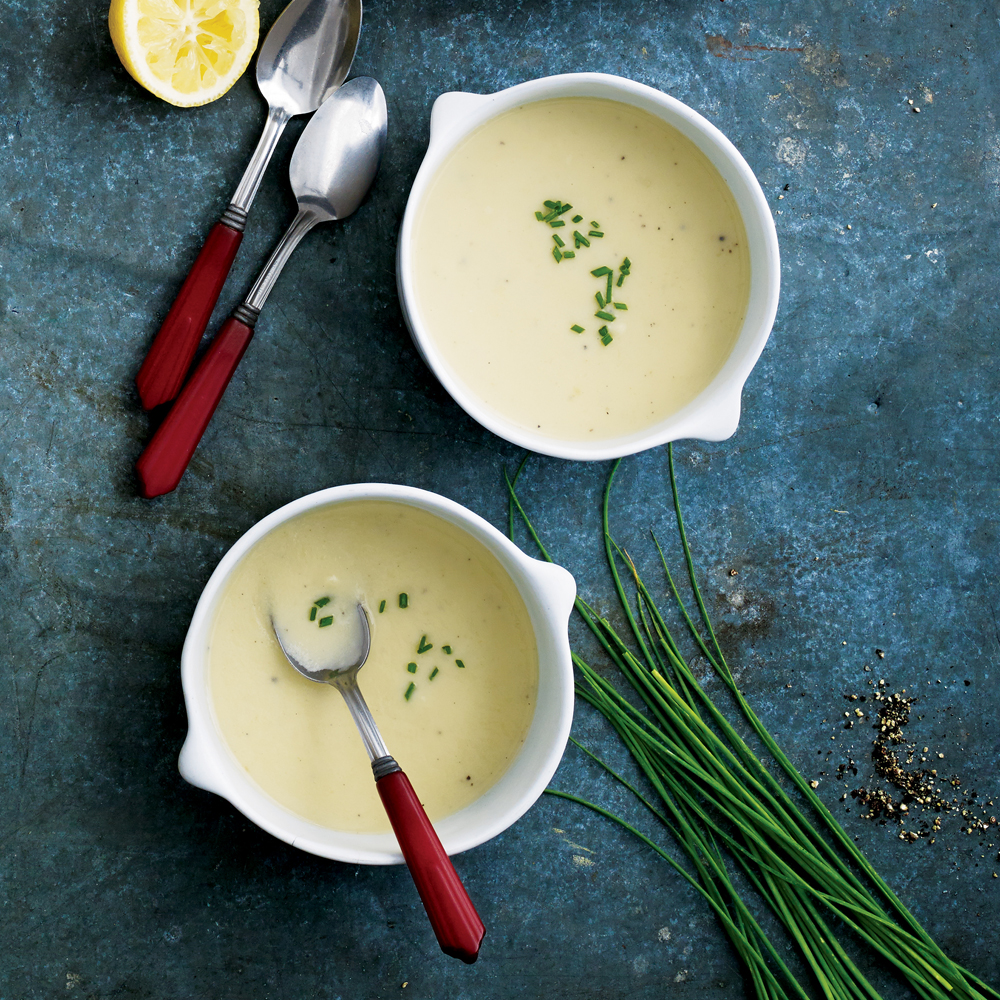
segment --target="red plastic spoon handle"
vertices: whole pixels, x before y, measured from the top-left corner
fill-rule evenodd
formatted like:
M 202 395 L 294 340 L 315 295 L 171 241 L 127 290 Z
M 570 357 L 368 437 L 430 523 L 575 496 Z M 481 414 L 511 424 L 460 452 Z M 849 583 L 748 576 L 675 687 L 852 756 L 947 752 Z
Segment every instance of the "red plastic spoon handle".
M 254 333 L 253 328 L 231 316 L 215 338 L 171 409 L 136 463 L 142 497 L 152 498 L 172 491 L 178 484 Z
M 409 781 L 403 771 L 396 771 L 377 780 L 377 788 L 408 867 L 442 950 L 447 954 L 470 964 L 476 961 L 485 928 Z
M 214 226 L 153 342 L 136 378 L 136 383 L 143 407 L 147 410 L 174 399 L 181 387 L 242 240 L 242 232 L 221 222 Z

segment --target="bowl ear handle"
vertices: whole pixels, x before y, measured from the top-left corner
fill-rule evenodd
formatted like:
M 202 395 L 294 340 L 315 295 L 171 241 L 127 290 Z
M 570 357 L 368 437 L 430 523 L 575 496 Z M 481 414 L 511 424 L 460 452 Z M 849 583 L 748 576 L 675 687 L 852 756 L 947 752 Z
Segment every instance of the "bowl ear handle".
M 191 785 L 216 794 L 225 796 L 224 783 L 219 778 L 211 762 L 211 754 L 201 743 L 200 739 L 190 729 L 178 757 L 178 769 L 182 777 Z
M 543 593 L 548 612 L 560 621 L 568 618 L 573 609 L 577 591 L 575 579 L 569 571 L 557 564 L 538 559 L 532 561 L 531 570 Z
M 465 118 L 490 99 L 493 95 L 482 95 L 459 92 L 448 92 L 439 96 L 434 102 L 431 113 L 430 124 L 430 143 L 434 144 Z
M 737 430 L 741 413 L 741 401 L 743 385 L 741 384 L 727 390 L 724 395 L 713 403 L 711 410 L 698 420 L 698 429 L 692 436 L 707 441 L 723 441 L 732 436 Z

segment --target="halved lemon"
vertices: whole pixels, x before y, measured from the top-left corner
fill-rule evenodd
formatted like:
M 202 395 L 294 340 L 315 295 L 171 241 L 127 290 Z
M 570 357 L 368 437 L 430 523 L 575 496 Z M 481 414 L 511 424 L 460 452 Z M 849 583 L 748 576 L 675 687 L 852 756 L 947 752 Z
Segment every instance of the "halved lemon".
M 116 51 L 124 66 L 138 83 L 157 96 L 177 106 L 199 106 L 215 100 L 228 91 L 245 70 L 257 46 L 259 30 L 258 0 L 112 0 L 109 11 L 109 28 Z

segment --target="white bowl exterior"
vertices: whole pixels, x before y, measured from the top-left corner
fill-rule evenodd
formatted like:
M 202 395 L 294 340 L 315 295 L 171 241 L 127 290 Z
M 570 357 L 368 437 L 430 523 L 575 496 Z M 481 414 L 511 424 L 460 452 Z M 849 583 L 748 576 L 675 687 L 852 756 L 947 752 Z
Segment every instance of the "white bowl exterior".
M 739 419 L 742 389 L 766 343 L 776 315 L 780 283 L 780 257 L 772 215 L 754 173 L 733 144 L 705 118 L 673 97 L 634 81 L 606 74 L 581 73 L 552 76 L 520 84 L 489 96 L 446 92 L 435 101 L 431 116 L 430 142 L 407 202 L 397 250 L 397 285 L 404 318 L 419 353 L 453 398 L 472 417 L 500 437 L 533 451 L 571 460 L 601 460 L 620 457 L 678 439 L 724 440 L 735 432 Z M 536 434 L 483 403 L 450 373 L 447 362 L 420 321 L 413 281 L 412 233 L 421 202 L 437 170 L 463 138 L 492 117 L 526 103 L 555 97 L 597 97 L 621 101 L 642 108 L 676 127 L 708 157 L 732 192 L 746 229 L 751 263 L 751 286 L 746 316 L 732 352 L 710 384 L 690 404 L 650 428 L 621 437 L 593 442 L 564 441 Z
M 246 532 L 223 557 L 203 591 L 184 642 L 181 669 L 189 729 L 177 763 L 182 776 L 192 784 L 226 798 L 258 826 L 294 846 L 317 855 L 350 863 L 395 864 L 403 862 L 394 834 L 349 834 L 317 825 L 281 806 L 253 781 L 225 743 L 212 711 L 206 657 L 211 626 L 226 583 L 236 565 L 263 536 L 283 523 L 313 508 L 361 499 L 396 501 L 424 509 L 462 528 L 483 544 L 509 573 L 527 607 L 538 646 L 539 684 L 535 713 L 523 746 L 508 770 L 495 785 L 466 808 L 434 824 L 447 854 L 459 853 L 491 839 L 516 821 L 539 797 L 558 766 L 569 735 L 574 703 L 573 678 L 566 624 L 577 592 L 572 575 L 561 567 L 529 558 L 484 519 L 445 497 L 414 488 L 380 484 L 361 484 L 331 488 L 303 497 L 275 511 Z

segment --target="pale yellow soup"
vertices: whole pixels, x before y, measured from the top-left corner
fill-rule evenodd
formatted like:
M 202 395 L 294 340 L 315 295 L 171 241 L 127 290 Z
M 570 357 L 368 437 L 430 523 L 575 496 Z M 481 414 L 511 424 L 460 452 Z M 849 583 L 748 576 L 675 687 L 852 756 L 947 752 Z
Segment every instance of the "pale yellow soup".
M 454 150 L 432 179 L 414 222 L 412 246 L 416 310 L 450 374 L 489 409 L 530 431 L 563 440 L 601 441 L 641 431 L 677 412 L 707 387 L 732 350 L 747 310 L 751 266 L 744 226 L 732 194 L 708 158 L 679 131 L 652 114 L 626 104 L 598 98 L 561 98 L 524 104 L 485 123 Z M 605 277 L 590 274 L 602 266 L 614 271 L 611 320 L 599 318 L 595 293 L 606 291 Z M 572 204 L 557 229 L 535 218 L 546 200 Z M 557 235 L 573 258 L 554 259 Z M 591 244 L 577 246 L 574 230 Z M 628 274 L 617 284 L 626 257 Z
M 346 832 L 381 832 L 389 829 L 363 744 L 339 691 L 297 674 L 284 657 L 272 633 L 272 619 L 287 641 L 313 662 L 349 659 L 357 638 L 356 601 L 364 602 L 371 624 L 371 652 L 357 679 L 389 750 L 407 774 L 432 821 L 457 812 L 490 788 L 505 772 L 522 746 L 533 715 L 538 683 L 537 651 L 528 612 L 514 584 L 494 556 L 467 532 L 427 512 L 403 503 L 361 500 L 314 509 L 283 524 L 259 541 L 235 567 L 220 600 L 209 639 L 208 668 L 212 707 L 223 738 L 250 778 L 281 805 L 315 823 Z

